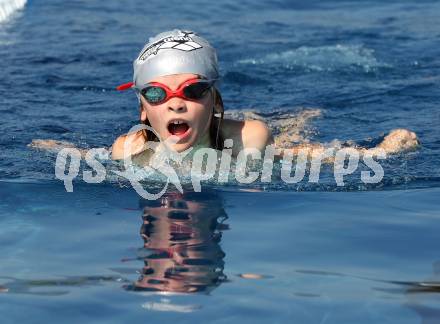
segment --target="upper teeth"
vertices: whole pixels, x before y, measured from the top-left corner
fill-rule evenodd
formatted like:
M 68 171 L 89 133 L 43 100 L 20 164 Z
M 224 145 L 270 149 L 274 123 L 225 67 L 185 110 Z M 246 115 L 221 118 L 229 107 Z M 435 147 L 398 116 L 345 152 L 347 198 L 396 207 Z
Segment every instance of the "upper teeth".
M 183 124 L 183 121 L 174 121 L 171 123 L 176 124 Z

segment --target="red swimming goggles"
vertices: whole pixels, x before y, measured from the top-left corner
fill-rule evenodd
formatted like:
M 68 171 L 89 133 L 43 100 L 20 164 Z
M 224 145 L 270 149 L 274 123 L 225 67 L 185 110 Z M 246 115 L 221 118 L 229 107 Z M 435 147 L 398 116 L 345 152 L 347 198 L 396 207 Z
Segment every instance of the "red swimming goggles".
M 210 88 L 212 87 L 216 80 L 207 80 L 195 78 L 184 82 L 174 91 L 165 85 L 158 82 L 154 82 L 148 83 L 145 87 L 140 90 L 138 90 L 148 103 L 154 105 L 162 104 L 173 97 L 179 97 L 188 100 L 198 100 L 204 97 Z M 118 90 L 125 90 L 134 86 L 134 82 L 130 82 L 115 88 Z

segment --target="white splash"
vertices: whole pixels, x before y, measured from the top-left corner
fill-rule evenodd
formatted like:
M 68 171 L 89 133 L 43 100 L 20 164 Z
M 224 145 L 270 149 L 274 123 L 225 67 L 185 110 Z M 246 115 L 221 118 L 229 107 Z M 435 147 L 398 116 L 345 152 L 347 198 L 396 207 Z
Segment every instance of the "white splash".
M 271 53 L 259 58 L 250 58 L 238 61 L 239 64 L 248 64 L 259 65 L 263 64 L 276 65 L 281 65 L 285 68 L 291 69 L 302 68 L 312 71 L 334 71 L 353 67 L 360 68 L 366 72 L 369 72 L 380 67 L 389 67 L 389 65 L 378 61 L 374 55 L 374 50 L 358 45 L 346 45 L 336 44 L 338 45 L 311 47 L 303 46 L 296 49 L 284 51 L 279 53 Z
M 0 23 L 6 20 L 14 13 L 18 10 L 23 9 L 26 4 L 27 0 L 0 0 Z
M 150 310 L 168 312 L 189 313 L 191 313 L 200 309 L 201 309 L 201 305 L 181 305 L 171 304 L 169 300 L 162 300 L 162 302 L 161 303 L 153 302 L 147 302 L 143 304 L 142 303 L 142 308 L 144 308 Z

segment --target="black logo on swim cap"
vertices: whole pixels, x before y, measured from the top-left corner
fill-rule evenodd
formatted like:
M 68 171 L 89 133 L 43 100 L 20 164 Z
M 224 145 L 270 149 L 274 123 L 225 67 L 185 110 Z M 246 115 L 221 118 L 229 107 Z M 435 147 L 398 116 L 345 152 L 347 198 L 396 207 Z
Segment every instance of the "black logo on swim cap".
M 204 47 L 202 45 L 194 41 L 190 35 L 196 35 L 192 32 L 188 31 L 180 31 L 181 35 L 175 36 L 169 36 L 159 40 L 155 42 L 142 51 L 139 56 L 138 60 L 144 61 L 151 55 L 156 55 L 159 50 L 166 49 L 175 49 L 183 51 L 190 51 Z

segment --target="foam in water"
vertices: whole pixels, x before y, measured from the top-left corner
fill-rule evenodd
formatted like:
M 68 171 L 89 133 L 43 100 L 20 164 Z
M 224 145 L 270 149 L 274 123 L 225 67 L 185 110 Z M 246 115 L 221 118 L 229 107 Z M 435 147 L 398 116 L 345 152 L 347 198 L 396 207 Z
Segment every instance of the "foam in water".
M 27 0 L 0 0 L 0 23 L 8 19 L 12 14 L 18 10 L 22 9 L 26 4 Z
M 338 45 L 313 47 L 303 46 L 293 50 L 284 51 L 279 53 L 272 53 L 260 58 L 251 58 L 238 61 L 239 64 L 250 64 L 257 65 L 264 64 L 281 65 L 285 68 L 293 69 L 296 68 L 303 68 L 312 71 L 325 71 L 330 72 L 353 67 L 360 68 L 366 72 L 369 72 L 380 67 L 389 67 L 389 65 L 378 61 L 374 55 L 374 50 L 358 45 Z
M 281 111 L 277 111 L 273 110 L 276 115 L 265 117 L 259 114 L 259 112 L 251 110 L 229 110 L 225 112 L 225 117 L 236 120 L 260 120 L 266 122 L 270 127 L 272 131 L 276 145 L 280 148 L 289 148 L 293 145 L 299 143 L 309 143 L 311 135 L 314 135 L 314 130 L 310 128 L 310 121 L 321 116 L 322 112 L 319 108 L 303 108 L 299 110 L 296 108 L 294 113 L 288 109 Z

